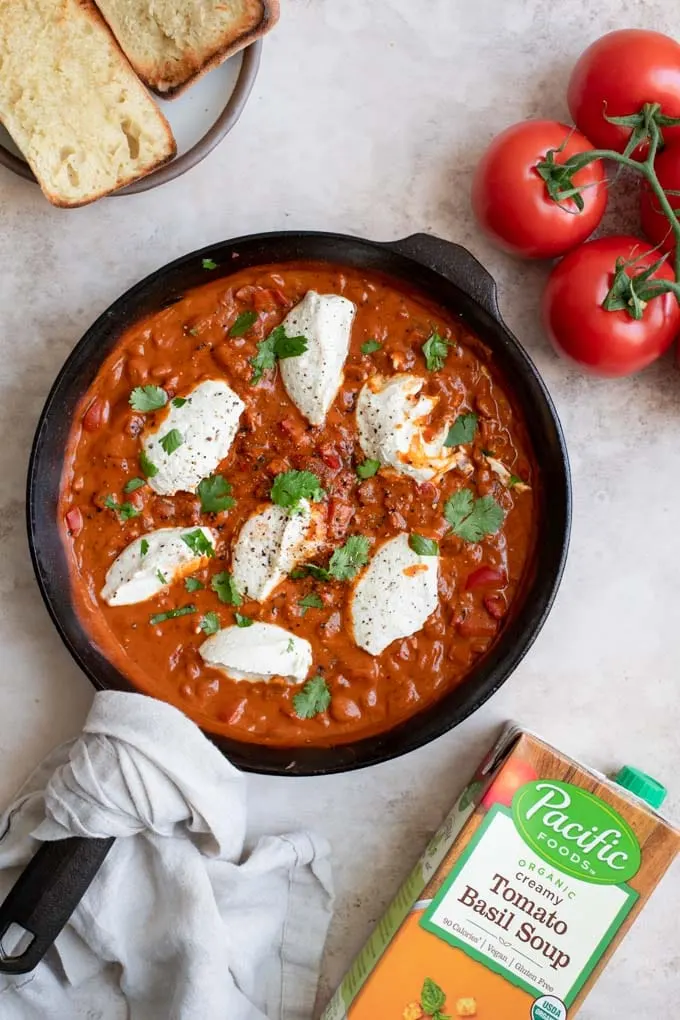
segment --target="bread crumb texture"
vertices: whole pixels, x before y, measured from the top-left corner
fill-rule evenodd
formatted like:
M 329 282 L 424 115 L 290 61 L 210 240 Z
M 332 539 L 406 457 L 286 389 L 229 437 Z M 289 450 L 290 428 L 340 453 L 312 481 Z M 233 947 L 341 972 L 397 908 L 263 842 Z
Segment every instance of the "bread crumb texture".
M 76 206 L 90 202 L 150 172 L 176 154 L 176 146 L 169 125 L 134 73 L 90 0 L 2 0 L 0 7 L 0 118 L 27 160 L 48 199 L 58 206 Z
M 213 66 L 272 27 L 278 16 L 278 0 L 98 0 L 98 7 L 139 76 L 151 88 L 160 93 L 173 93 L 209 66 Z

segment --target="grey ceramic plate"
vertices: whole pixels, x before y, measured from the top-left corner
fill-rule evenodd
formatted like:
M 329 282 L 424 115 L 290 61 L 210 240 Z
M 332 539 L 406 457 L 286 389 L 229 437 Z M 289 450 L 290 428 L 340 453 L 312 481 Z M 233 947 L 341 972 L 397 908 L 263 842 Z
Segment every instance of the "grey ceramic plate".
M 116 195 L 136 194 L 159 186 L 180 176 L 203 160 L 228 133 L 237 122 L 247 101 L 257 76 L 261 57 L 262 41 L 258 40 L 247 48 L 204 76 L 176 100 L 159 102 L 177 140 L 178 154 L 172 161 L 153 173 L 119 191 Z M 27 180 L 37 184 L 30 168 L 4 128 L 0 124 L 0 164 Z

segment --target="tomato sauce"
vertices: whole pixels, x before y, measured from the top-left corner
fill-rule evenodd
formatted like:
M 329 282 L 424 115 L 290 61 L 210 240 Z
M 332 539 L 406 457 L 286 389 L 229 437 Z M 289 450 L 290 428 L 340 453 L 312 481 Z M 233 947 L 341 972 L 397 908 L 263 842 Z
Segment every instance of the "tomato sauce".
M 179 706 L 205 729 L 239 740 L 285 746 L 337 744 L 387 730 L 427 706 L 459 683 L 498 637 L 530 564 L 536 528 L 537 478 L 530 442 L 521 416 L 487 349 L 454 316 L 401 284 L 376 273 L 322 263 L 290 263 L 242 270 L 207 283 L 129 329 L 103 364 L 74 417 L 63 475 L 58 519 L 70 561 L 74 603 L 93 642 L 137 688 Z M 347 611 L 353 583 L 287 578 L 263 604 L 245 600 L 237 612 L 282 626 L 312 643 L 313 672 L 326 678 L 332 697 L 329 709 L 308 720 L 297 718 L 292 698 L 301 688 L 277 679 L 264 683 L 235 682 L 204 663 L 197 649 L 206 638 L 199 626 L 201 615 L 216 611 L 223 627 L 234 623 L 234 607 L 222 604 L 210 587 L 211 576 L 230 567 L 230 551 L 243 523 L 268 500 L 274 475 L 290 469 L 314 471 L 328 494 L 325 505 L 334 548 L 356 533 L 369 536 L 375 543 L 409 530 L 440 541 L 439 605 L 420 631 L 373 657 L 355 645 Z M 151 384 L 163 387 L 171 399 L 209 378 L 224 378 L 247 405 L 231 450 L 218 469 L 230 481 L 236 506 L 216 514 L 202 514 L 199 497 L 184 492 L 165 498 L 146 485 L 124 496 L 125 483 L 139 474 L 140 433 L 161 421 L 166 409 L 144 415 L 130 408 L 131 389 Z M 435 484 L 384 471 L 361 481 L 355 467 L 365 459 L 358 444 L 354 408 L 360 388 L 373 375 L 412 372 L 425 378 L 423 393 L 443 397 L 432 417 L 473 412 L 478 420 L 473 443 L 466 447 L 474 469 L 470 478 L 453 469 Z M 257 386 L 250 383 L 256 347 L 310 289 L 344 295 L 358 306 L 343 382 L 323 426 L 312 428 L 287 396 L 278 373 L 267 373 Z M 111 608 L 98 597 L 111 563 L 132 540 L 155 528 L 204 524 L 220 535 L 214 557 L 197 575 L 205 589 L 188 593 L 181 580 L 148 602 Z M 446 498 L 466 486 L 477 496 L 492 495 L 506 513 L 500 531 L 474 543 L 453 535 L 442 513 Z M 434 329 L 451 344 L 443 369 L 429 373 L 421 348 Z M 257 311 L 258 321 L 243 337 L 230 337 L 229 328 L 243 311 Z M 193 604 L 198 612 L 153 626 L 151 615 Z M 103 501 L 131 502 L 140 513 L 124 522 Z M 515 478 L 509 486 L 489 466 L 490 455 L 506 466 Z M 314 591 L 324 606 L 305 609 L 299 601 Z M 382 348 L 366 356 L 359 348 L 374 339 Z

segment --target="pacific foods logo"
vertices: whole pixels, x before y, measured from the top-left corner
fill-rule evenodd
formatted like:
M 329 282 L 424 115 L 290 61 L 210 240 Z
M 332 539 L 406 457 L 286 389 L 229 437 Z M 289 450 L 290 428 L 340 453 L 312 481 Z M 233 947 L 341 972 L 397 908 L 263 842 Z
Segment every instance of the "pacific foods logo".
M 541 858 L 568 874 L 596 884 L 619 884 L 627 881 L 638 872 L 641 861 L 640 847 L 633 831 L 624 819 L 607 804 L 592 794 L 578 787 L 559 781 L 539 780 L 522 785 L 512 800 L 512 813 L 515 826 L 523 839 Z

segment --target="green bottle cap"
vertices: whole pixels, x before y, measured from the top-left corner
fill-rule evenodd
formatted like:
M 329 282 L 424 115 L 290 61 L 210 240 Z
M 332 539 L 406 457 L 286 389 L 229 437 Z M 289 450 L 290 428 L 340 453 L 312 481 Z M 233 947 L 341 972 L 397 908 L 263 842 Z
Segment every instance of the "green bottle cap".
M 649 775 L 634 767 L 626 765 L 622 767 L 614 778 L 615 783 L 630 791 L 655 809 L 659 808 L 667 797 L 667 790 L 662 784 Z

